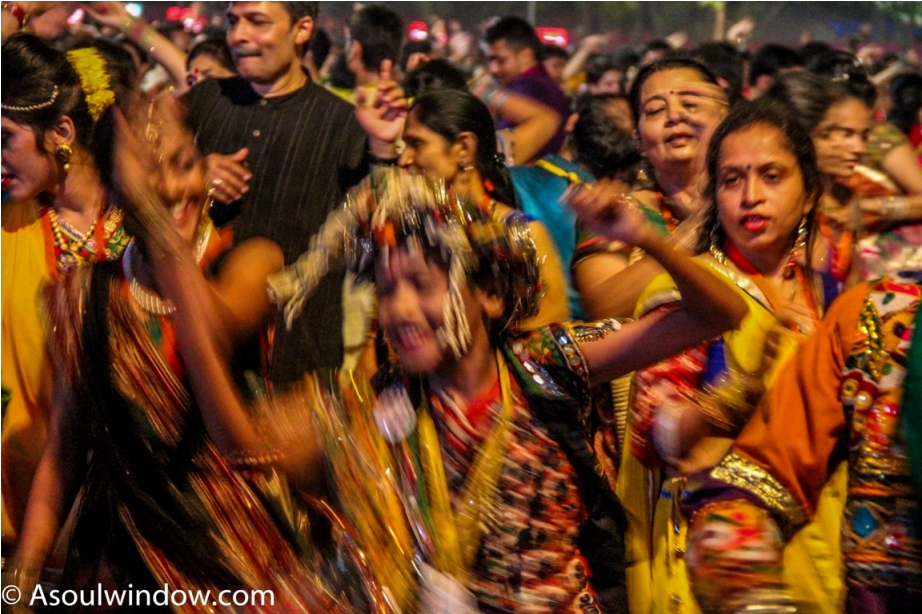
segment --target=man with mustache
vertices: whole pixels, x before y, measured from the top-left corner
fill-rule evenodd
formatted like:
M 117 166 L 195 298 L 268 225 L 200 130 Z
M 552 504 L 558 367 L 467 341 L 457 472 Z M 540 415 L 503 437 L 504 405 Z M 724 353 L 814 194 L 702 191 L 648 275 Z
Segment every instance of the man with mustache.
M 209 80 L 196 86 L 185 96 L 190 122 L 197 135 L 197 145 L 207 157 L 207 179 L 210 192 L 219 204 L 210 211 L 218 224 L 233 226 L 236 241 L 255 236 L 267 237 L 280 245 L 289 264 L 308 247 L 309 241 L 331 209 L 341 202 L 347 189 L 367 174 L 370 164 L 397 158 L 392 145 L 366 135 L 356 117 L 355 108 L 312 82 L 300 64 L 301 52 L 311 38 L 318 12 L 318 2 L 230 2 L 227 13 L 229 27 L 227 39 L 239 75 L 228 79 Z M 289 331 L 277 328 L 269 374 L 274 385 L 298 380 L 305 371 L 339 366 L 343 358 L 341 288 L 341 278 L 325 280 L 305 307 L 306 316 Z M 375 113 L 366 107 L 359 113 Z

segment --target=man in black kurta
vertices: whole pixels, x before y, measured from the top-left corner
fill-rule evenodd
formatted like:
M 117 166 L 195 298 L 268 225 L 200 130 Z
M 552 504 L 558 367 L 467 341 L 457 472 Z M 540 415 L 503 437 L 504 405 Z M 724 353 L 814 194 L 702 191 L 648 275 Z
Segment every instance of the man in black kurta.
M 309 242 L 331 210 L 343 201 L 345 192 L 366 174 L 369 166 L 368 139 L 354 115 L 354 108 L 311 81 L 299 64 L 299 48 L 309 40 L 318 3 L 235 2 L 228 8 L 228 39 L 240 76 L 221 80 L 207 80 L 194 87 L 185 97 L 199 149 L 207 155 L 208 179 L 217 201 L 211 212 L 218 225 L 232 225 L 237 241 L 260 235 L 274 241 L 282 248 L 288 265 L 307 249 Z M 290 332 L 277 327 L 270 371 L 272 382 L 279 385 L 299 379 L 305 371 L 340 366 L 343 356 L 342 331 L 341 276 L 331 276 L 320 285 Z

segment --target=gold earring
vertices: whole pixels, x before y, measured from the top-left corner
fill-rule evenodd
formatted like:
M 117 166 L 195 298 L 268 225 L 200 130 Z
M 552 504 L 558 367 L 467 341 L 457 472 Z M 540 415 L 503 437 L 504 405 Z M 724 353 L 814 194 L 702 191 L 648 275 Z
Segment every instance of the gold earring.
M 469 172 L 473 170 L 474 168 L 470 161 L 471 160 L 463 160 L 461 164 L 461 170 L 464 172 Z
M 55 157 L 63 164 L 63 168 L 66 173 L 70 167 L 69 161 L 73 153 L 72 147 L 66 143 L 59 143 L 55 150 Z

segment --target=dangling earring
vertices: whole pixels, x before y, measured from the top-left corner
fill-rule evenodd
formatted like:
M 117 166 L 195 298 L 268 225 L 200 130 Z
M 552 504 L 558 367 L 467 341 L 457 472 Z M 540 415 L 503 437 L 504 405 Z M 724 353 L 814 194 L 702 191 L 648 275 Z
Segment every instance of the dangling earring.
M 807 216 L 803 216 L 800 221 L 797 228 L 797 232 L 794 245 L 791 251 L 787 262 L 785 266 L 785 276 L 789 278 L 794 275 L 794 268 L 799 265 L 801 261 L 805 261 L 808 234 L 807 225 Z
M 469 172 L 473 170 L 474 168 L 469 159 L 464 159 L 461 163 L 460 167 L 463 172 Z
M 714 224 L 709 234 L 709 253 L 721 264 L 726 264 L 726 257 L 719 243 L 719 231 L 721 227 L 719 219 L 717 219 Z
M 70 166 L 69 161 L 73 154 L 73 150 L 69 144 L 65 143 L 59 143 L 55 150 L 55 157 L 63 164 L 63 168 L 65 172 L 69 171 Z
M 807 243 L 807 236 L 808 232 L 807 223 L 807 216 L 803 216 L 798 225 L 794 248 L 793 252 L 805 252 Z
M 449 288 L 443 307 L 443 322 L 441 327 L 436 331 L 436 335 L 442 347 L 452 349 L 455 358 L 459 359 L 466 354 L 470 347 L 472 339 L 469 322 L 467 318 L 464 303 L 460 289 L 467 280 L 463 265 L 460 258 L 452 258 L 449 268 Z

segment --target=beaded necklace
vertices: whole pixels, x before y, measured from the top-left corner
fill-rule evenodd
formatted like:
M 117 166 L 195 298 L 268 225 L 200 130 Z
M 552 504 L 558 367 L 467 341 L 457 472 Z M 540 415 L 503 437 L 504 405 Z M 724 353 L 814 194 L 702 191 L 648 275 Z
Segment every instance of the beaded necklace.
M 127 283 L 128 282 L 130 294 L 143 310 L 158 317 L 172 315 L 177 310 L 171 301 L 162 299 L 158 294 L 147 289 L 138 282 L 134 267 L 135 241 L 131 240 L 123 253 L 124 272 Z M 195 264 L 200 264 L 203 258 L 214 227 L 210 223 L 199 233 L 194 252 Z
M 105 260 L 107 235 L 111 233 L 108 227 L 112 226 L 112 232 L 117 225 L 101 223 L 108 210 L 106 206 L 107 196 L 104 194 L 100 208 L 99 213 L 85 233 L 81 234 L 71 230 L 70 234 L 77 235 L 78 238 L 69 238 L 62 227 L 62 222 L 56 210 L 52 207 L 46 207 L 42 214 L 43 223 L 47 235 L 50 235 L 51 241 L 47 242 L 48 252 L 49 268 L 55 271 L 59 276 L 72 271 L 84 262 L 89 261 L 94 253 L 96 262 Z M 95 239 L 95 252 L 90 252 L 88 245 L 91 238 Z

